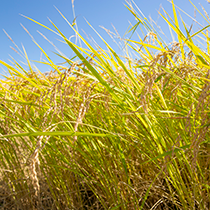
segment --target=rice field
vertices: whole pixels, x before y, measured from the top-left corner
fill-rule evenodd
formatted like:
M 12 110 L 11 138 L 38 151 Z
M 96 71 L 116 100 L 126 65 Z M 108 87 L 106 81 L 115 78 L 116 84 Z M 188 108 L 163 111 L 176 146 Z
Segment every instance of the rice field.
M 44 64 L 51 66 L 52 72 L 44 73 L 33 67 L 24 49 L 24 55 L 28 64 L 28 70 L 15 60 L 10 64 L 0 61 L 7 68 L 10 75 L 1 80 L 0 91 L 0 209 L 5 210 L 58 210 L 100 210 L 206 210 L 210 209 L 210 62 L 209 29 L 210 22 L 206 10 L 199 11 L 208 25 L 190 34 L 187 25 L 179 20 L 181 16 L 172 1 L 173 14 L 169 15 L 166 11 L 161 15 L 177 38 L 177 42 L 165 43 L 148 19 L 143 18 L 138 12 L 138 8 L 127 2 L 127 7 L 136 19 L 135 25 L 130 25 L 130 32 L 136 33 L 138 39 L 124 39 L 125 49 L 122 55 L 117 54 L 109 44 L 101 37 L 102 41 L 106 44 L 106 50 L 97 45 L 93 46 L 63 17 L 86 47 L 81 47 L 68 40 L 55 24 L 51 21 L 54 31 L 46 26 L 41 25 L 56 34 L 75 52 L 75 57 L 70 59 L 60 54 L 66 65 L 55 64 L 48 56 L 44 49 L 34 41 L 46 57 Z M 197 45 L 199 39 L 205 42 L 207 51 Z M 42 24 L 26 17 L 30 20 L 40 25 Z

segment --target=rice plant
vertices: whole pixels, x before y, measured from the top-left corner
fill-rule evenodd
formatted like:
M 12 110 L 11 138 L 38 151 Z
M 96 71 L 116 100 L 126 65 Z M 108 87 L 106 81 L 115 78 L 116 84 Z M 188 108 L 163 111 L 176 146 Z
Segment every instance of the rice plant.
M 148 19 L 144 17 L 136 5 L 127 2 L 126 7 L 134 15 L 136 23 L 128 29 L 129 38 L 122 38 L 125 47 L 122 55 L 118 55 L 108 43 L 95 31 L 107 47 L 103 49 L 97 45 L 91 45 L 60 12 L 60 14 L 77 35 L 84 46 L 77 45 L 69 40 L 65 36 L 54 23 L 50 21 L 54 29 L 45 26 L 29 17 L 25 17 L 54 33 L 75 52 L 75 56 L 71 59 L 58 54 L 68 66 L 55 64 L 39 44 L 33 40 L 47 58 L 42 63 L 52 67 L 52 72 L 44 73 L 33 67 L 23 47 L 23 52 L 28 65 L 29 72 L 19 63 L 14 60 L 10 64 L 0 61 L 8 70 L 10 76 L 2 80 L 0 86 L 0 136 L 1 190 L 0 203 L 1 209 L 57 209 L 98 209 L 113 210 L 120 209 L 124 210 L 141 209 L 168 209 L 179 210 L 200 209 L 205 210 L 210 209 L 210 107 L 210 92 L 209 21 L 207 13 L 197 10 L 203 17 L 208 25 L 191 34 L 172 0 L 173 15 L 169 15 L 164 9 L 161 15 L 168 25 L 173 34 L 177 35 L 177 41 L 166 43 Z M 197 45 L 200 39 L 206 43 L 207 51 Z M 131 39 L 135 35 L 138 39 Z

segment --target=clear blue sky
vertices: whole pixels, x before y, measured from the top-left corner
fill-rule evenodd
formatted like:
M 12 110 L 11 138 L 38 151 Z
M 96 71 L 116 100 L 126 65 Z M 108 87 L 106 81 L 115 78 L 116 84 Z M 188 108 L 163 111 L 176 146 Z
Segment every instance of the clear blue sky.
M 45 50 L 56 63 L 61 61 L 52 52 L 54 49 L 41 35 L 37 33 L 37 30 L 44 34 L 50 40 L 62 51 L 70 58 L 73 52 L 65 45 L 57 41 L 57 36 L 38 25 L 23 17 L 19 14 L 22 14 L 42 23 L 52 28 L 52 27 L 47 17 L 51 19 L 68 38 L 75 34 L 66 23 L 57 11 L 54 6 L 58 8 L 71 23 L 73 21 L 72 4 L 72 0 L 38 0 L 34 1 L 30 0 L 2 0 L 0 4 L 1 11 L 0 14 L 0 60 L 7 62 L 10 58 L 9 54 L 18 61 L 25 61 L 13 51 L 10 46 L 15 47 L 3 31 L 3 29 L 8 33 L 21 50 L 22 48 L 21 44 L 23 44 L 28 54 L 30 60 L 39 60 L 41 54 L 39 49 L 32 41 L 30 37 L 19 24 L 22 23 L 33 36 L 35 39 Z M 108 29 L 113 30 L 111 23 L 115 26 L 121 36 L 123 36 L 130 22 L 135 23 L 134 18 L 124 5 L 125 1 L 123 0 L 75 0 L 74 3 L 79 31 L 84 35 L 82 31 L 83 30 L 89 35 L 93 36 L 98 41 L 96 34 L 92 30 L 85 21 L 85 17 L 91 24 L 108 42 L 113 48 L 117 49 L 117 47 L 100 26 L 103 26 Z M 168 29 L 158 14 L 158 11 L 161 5 L 172 16 L 172 11 L 171 4 L 166 0 L 135 0 L 135 2 L 147 18 L 150 16 L 161 25 L 163 31 L 168 34 Z M 191 15 L 193 16 L 194 9 L 188 0 L 174 0 L 175 4 Z M 201 10 L 200 2 L 203 5 L 207 12 L 209 12 L 210 6 L 205 0 L 192 0 L 193 3 Z M 39 64 L 38 67 L 42 72 L 51 70 L 48 66 L 44 66 Z M 192 20 L 183 15 L 184 20 L 191 26 Z M 201 20 L 198 14 L 197 18 L 201 23 L 205 23 L 202 18 Z M 1 64 L 0 73 L 4 75 Z M 195 27 L 193 31 L 197 31 Z

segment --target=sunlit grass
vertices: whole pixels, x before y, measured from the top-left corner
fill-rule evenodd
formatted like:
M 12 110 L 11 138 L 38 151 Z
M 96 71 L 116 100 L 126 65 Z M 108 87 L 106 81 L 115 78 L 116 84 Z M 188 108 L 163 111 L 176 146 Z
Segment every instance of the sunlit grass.
M 70 42 L 51 20 L 54 30 L 27 17 L 32 21 L 48 29 L 57 35 L 74 51 L 75 57 L 71 59 L 59 54 L 70 67 L 57 65 L 52 61 L 43 48 L 37 42 L 33 40 L 48 60 L 41 62 L 50 66 L 54 69 L 48 74 L 44 74 L 39 71 L 34 71 L 24 48 L 23 53 L 28 64 L 29 72 L 17 62 L 13 60 L 11 65 L 0 61 L 9 71 L 10 76 L 0 82 L 0 133 L 1 147 L 0 154 L 2 191 L 0 204 L 3 209 L 143 209 L 210 209 L 210 203 L 210 144 L 209 140 L 210 112 L 209 108 L 210 100 L 209 39 L 207 26 L 191 35 L 172 1 L 173 15 L 169 16 L 165 10 L 161 16 L 179 40 L 171 44 L 165 44 L 159 35 L 147 19 L 138 14 L 138 9 L 127 3 L 127 7 L 136 19 L 136 24 L 130 27 L 129 32 L 137 35 L 138 40 L 124 39 L 125 48 L 124 55 L 118 55 L 108 43 L 96 32 L 101 38 L 108 49 L 103 49 L 98 46 L 92 46 L 78 32 L 72 24 L 61 14 L 86 47 Z M 195 44 L 200 37 L 206 42 L 207 52 Z M 181 31 L 179 19 L 186 30 L 185 33 Z M 138 31 L 143 32 L 140 36 Z

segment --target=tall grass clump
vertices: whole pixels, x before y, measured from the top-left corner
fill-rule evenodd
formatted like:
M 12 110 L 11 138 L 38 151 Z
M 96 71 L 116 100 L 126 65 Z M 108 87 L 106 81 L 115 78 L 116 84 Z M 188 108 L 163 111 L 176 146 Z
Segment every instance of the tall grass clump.
M 61 14 L 85 46 L 78 45 L 68 40 L 55 24 L 51 20 L 54 30 L 28 18 L 59 36 L 75 53 L 75 57 L 70 59 L 61 54 L 57 54 L 69 65 L 65 66 L 55 64 L 43 49 L 33 40 L 47 58 L 42 63 L 51 67 L 52 71 L 48 73 L 42 73 L 37 69 L 33 69 L 25 50 L 23 50 L 28 66 L 29 72 L 21 64 L 14 60 L 10 64 L 0 61 L 8 70 L 11 75 L 0 82 L 0 136 L 1 190 L 0 203 L 1 209 L 19 209 L 23 210 L 34 209 L 98 209 L 113 210 L 120 209 L 124 210 L 141 209 L 205 210 L 210 209 L 210 106 L 210 79 L 209 34 L 208 27 L 210 23 L 208 16 L 204 9 L 204 14 L 195 8 L 203 17 L 208 25 L 191 34 L 172 0 L 173 15 L 169 15 L 165 10 L 161 15 L 168 25 L 172 34 L 177 36 L 177 40 L 166 44 L 153 26 L 142 14 L 138 8 L 127 2 L 126 7 L 134 15 L 136 23 L 127 31 L 137 39 L 127 38 L 122 39 L 125 47 L 122 55 L 118 55 L 106 41 L 98 34 L 106 46 L 106 50 L 97 45 L 93 46 L 80 35 L 73 25 Z M 199 40 L 206 44 L 206 52 L 202 47 L 198 47 Z

